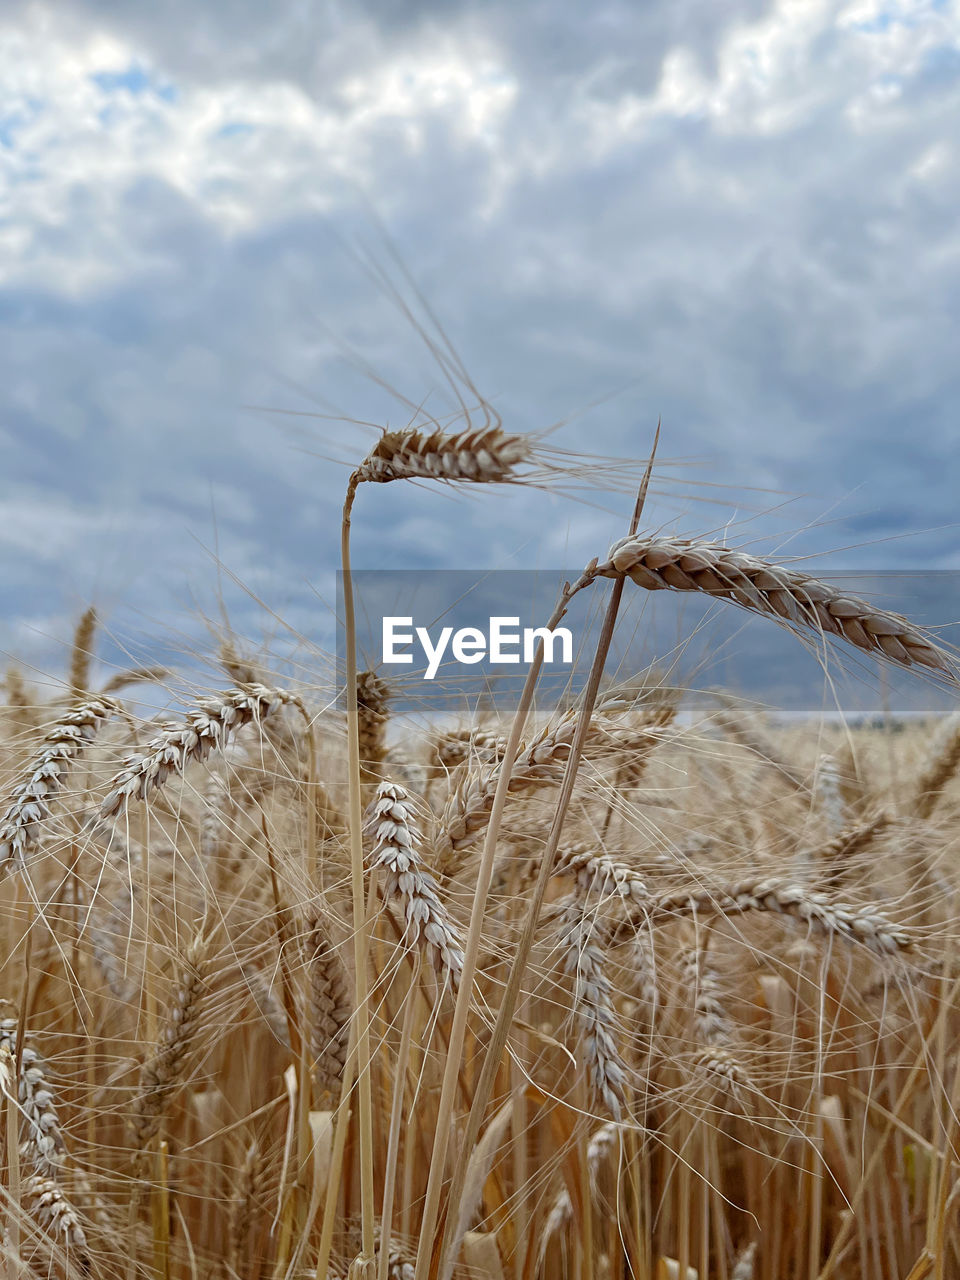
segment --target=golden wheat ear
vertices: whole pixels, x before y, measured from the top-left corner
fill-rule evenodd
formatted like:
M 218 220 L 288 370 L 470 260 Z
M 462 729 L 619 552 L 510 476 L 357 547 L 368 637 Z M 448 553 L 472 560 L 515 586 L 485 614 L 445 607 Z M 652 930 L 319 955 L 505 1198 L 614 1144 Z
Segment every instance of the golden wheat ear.
M 954 658 L 934 642 L 932 636 L 900 615 L 880 609 L 825 582 L 796 570 L 714 543 L 683 539 L 636 536 L 615 544 L 604 563 L 597 566 L 597 575 L 615 578 L 626 576 L 644 589 L 695 592 L 726 599 L 794 629 L 840 638 L 863 652 L 890 660 L 903 667 L 921 666 L 960 684 L 960 671 Z
M 530 460 L 532 449 L 527 437 L 507 434 L 495 426 L 453 434 L 412 429 L 384 433 L 356 472 L 359 482 L 383 483 L 404 479 L 429 479 L 454 482 L 501 483 L 517 480 L 516 467 Z

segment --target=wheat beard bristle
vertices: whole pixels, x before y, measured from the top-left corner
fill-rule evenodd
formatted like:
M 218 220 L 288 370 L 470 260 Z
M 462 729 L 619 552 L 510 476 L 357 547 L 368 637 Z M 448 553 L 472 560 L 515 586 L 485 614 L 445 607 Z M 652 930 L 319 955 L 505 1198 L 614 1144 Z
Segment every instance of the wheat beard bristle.
M 714 543 L 675 538 L 634 537 L 613 545 L 607 561 L 596 568 L 597 575 L 609 577 L 627 576 L 647 590 L 693 591 L 732 600 L 748 609 L 771 617 L 793 628 L 809 628 L 815 632 L 839 637 L 861 650 L 907 667 L 919 665 L 947 676 L 954 683 L 960 683 L 956 664 L 927 634 L 900 615 L 878 609 L 866 601 L 844 594 L 840 589 L 805 574 Z
M 505 434 L 500 428 L 487 428 L 454 434 L 441 432 L 425 433 L 415 429 L 385 433 L 356 472 L 357 481 L 383 483 L 401 479 L 427 479 L 481 483 L 506 482 L 514 479 L 514 468 L 529 459 L 532 448 L 523 436 Z

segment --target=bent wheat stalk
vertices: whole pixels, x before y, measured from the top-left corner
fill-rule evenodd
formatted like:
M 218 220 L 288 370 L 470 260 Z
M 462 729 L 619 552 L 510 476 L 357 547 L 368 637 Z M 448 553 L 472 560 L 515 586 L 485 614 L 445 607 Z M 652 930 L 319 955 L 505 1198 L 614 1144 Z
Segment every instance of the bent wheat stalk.
M 505 434 L 498 426 L 452 434 L 411 429 L 384 434 L 348 481 L 341 522 L 341 561 L 344 599 L 345 687 L 347 714 L 347 733 L 350 857 L 356 972 L 357 1078 L 360 1139 L 361 1248 L 357 1263 L 360 1268 L 373 1268 L 375 1253 L 375 1225 L 370 1034 L 366 966 L 370 930 L 364 898 L 360 745 L 355 609 L 350 552 L 350 533 L 354 503 L 359 486 L 364 482 L 381 483 L 407 479 L 428 479 L 486 483 L 515 481 L 514 468 L 530 456 L 530 443 L 522 436 Z M 345 1127 L 348 1113 L 343 1109 L 339 1123 Z M 327 1265 L 321 1250 L 320 1264 Z

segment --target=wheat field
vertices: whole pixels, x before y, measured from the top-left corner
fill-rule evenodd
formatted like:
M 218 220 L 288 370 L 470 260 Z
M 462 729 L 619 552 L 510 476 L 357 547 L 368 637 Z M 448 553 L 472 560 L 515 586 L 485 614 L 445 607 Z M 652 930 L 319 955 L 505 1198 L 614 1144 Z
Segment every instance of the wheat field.
M 223 638 L 221 684 L 157 719 L 134 715 L 132 693 L 162 670 L 125 671 L 92 689 L 99 630 L 93 609 L 80 620 L 62 690 L 40 693 L 15 666 L 7 672 L 0 730 L 3 977 L 0 1040 L 3 1157 L 2 1256 L 7 1275 L 304 1280 L 312 1278 L 575 1280 L 849 1280 L 960 1276 L 957 923 L 960 720 L 863 727 L 818 722 L 786 727 L 724 698 L 691 716 L 682 689 L 654 676 L 610 682 L 603 664 L 625 591 L 699 591 L 871 661 L 918 668 L 955 689 L 956 660 L 921 628 L 795 569 L 709 542 L 642 533 L 643 488 L 632 523 L 559 595 L 558 618 L 579 591 L 596 592 L 606 618 L 585 686 L 571 706 L 534 710 L 535 662 L 514 713 L 391 733 L 391 686 L 380 671 L 358 671 L 351 619 L 341 683 L 282 682 L 235 637 Z M 458 486 L 520 484 L 539 477 L 537 443 L 488 423 L 459 433 L 428 427 L 384 434 L 349 480 L 340 541 L 349 599 L 349 531 L 363 486 L 412 481 Z

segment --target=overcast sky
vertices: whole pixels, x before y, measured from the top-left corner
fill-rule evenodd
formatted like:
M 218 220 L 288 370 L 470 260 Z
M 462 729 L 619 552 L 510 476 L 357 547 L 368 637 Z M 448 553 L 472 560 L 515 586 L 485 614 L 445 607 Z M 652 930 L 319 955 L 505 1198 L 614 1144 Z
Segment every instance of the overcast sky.
M 312 639 L 327 634 L 346 464 L 367 450 L 375 433 L 336 417 L 402 426 L 410 412 L 367 374 L 444 413 L 452 403 L 428 350 L 369 267 L 385 269 L 413 303 L 393 249 L 509 430 L 556 428 L 553 446 L 641 459 L 662 416 L 664 469 L 647 516 L 653 524 L 697 535 L 723 529 L 753 546 L 813 554 L 824 567 L 960 568 L 958 422 L 960 379 L 960 3 L 664 0 L 418 4 L 261 0 L 73 0 L 39 5 L 6 0 L 0 13 L 0 388 L 3 649 L 51 668 L 79 610 L 94 601 L 117 634 L 177 643 L 216 610 L 217 575 L 238 629 L 254 636 L 277 625 L 238 584 Z M 463 499 L 398 484 L 362 494 L 355 524 L 355 562 L 430 567 L 578 566 L 619 536 L 632 500 L 621 492 L 580 501 L 518 489 Z

